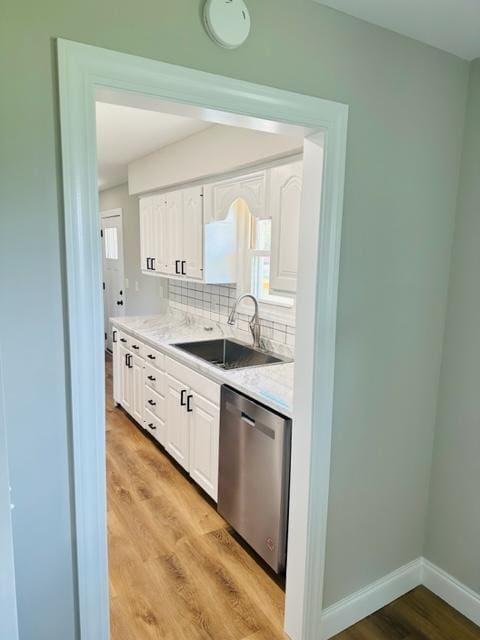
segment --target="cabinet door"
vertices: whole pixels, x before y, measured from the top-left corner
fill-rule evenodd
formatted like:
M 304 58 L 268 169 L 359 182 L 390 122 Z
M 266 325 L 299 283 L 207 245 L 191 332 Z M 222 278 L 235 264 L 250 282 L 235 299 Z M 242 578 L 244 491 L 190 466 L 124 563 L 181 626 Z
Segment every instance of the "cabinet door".
M 186 399 L 188 392 L 188 388 L 182 382 L 167 374 L 167 411 L 166 438 L 165 445 L 166 449 L 175 460 L 187 470 L 189 467 L 189 438 L 188 421 L 189 416 L 186 409 Z
M 181 262 L 183 255 L 183 236 L 184 230 L 182 204 L 182 191 L 176 191 L 165 194 L 166 206 L 165 214 L 166 244 L 167 257 L 166 266 L 166 273 L 172 274 L 181 275 Z
M 190 430 L 190 475 L 215 501 L 217 500 L 218 478 L 219 434 L 219 408 L 193 391 L 189 397 L 189 406 L 193 410 L 189 414 Z
M 215 220 L 221 220 L 225 219 L 231 206 L 236 199 L 241 198 L 246 202 L 250 211 L 254 215 L 263 216 L 265 211 L 267 183 L 267 171 L 260 171 L 255 173 L 245 175 L 205 185 L 204 191 L 205 199 L 205 213 L 204 217 L 205 223 L 209 223 Z
M 152 254 L 154 258 L 153 264 L 155 272 L 162 273 L 168 273 L 168 262 L 169 258 L 168 251 L 166 201 L 165 195 L 154 196 L 152 208 L 152 220 L 151 224 L 153 241 Z
M 113 353 L 112 360 L 113 368 L 112 366 L 113 376 L 113 399 L 115 403 L 120 404 L 121 402 L 121 371 L 122 365 L 120 352 L 119 335 L 117 329 L 113 329 L 112 334 L 112 349 Z
M 270 193 L 269 206 L 272 218 L 272 245 L 270 282 L 272 290 L 292 293 L 296 291 L 298 256 L 299 229 L 302 187 L 302 171 L 303 163 L 299 161 L 291 164 L 273 168 L 270 173 Z
M 132 379 L 130 367 L 128 363 L 132 359 L 133 355 L 127 348 L 122 345 L 119 346 L 120 360 L 120 394 L 121 404 L 127 412 L 132 413 Z
M 155 257 L 154 250 L 153 208 L 154 196 L 147 196 L 149 197 L 144 197 L 139 200 L 140 232 L 140 244 L 141 266 L 141 270 L 148 273 L 152 273 L 152 261 L 151 259 Z
M 182 191 L 183 207 L 183 228 L 184 232 L 183 245 L 183 273 L 189 277 L 201 279 L 203 274 L 203 190 L 201 186 L 186 189 Z
M 141 357 L 134 355 L 131 359 L 131 367 L 130 371 L 131 385 L 131 408 L 130 412 L 132 416 L 139 424 L 143 426 L 144 400 L 144 362 Z

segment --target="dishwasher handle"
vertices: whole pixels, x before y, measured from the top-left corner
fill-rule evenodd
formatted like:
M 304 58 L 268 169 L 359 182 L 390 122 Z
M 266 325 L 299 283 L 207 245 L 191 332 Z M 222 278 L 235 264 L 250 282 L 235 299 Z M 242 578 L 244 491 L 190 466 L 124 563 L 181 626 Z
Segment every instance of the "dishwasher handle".
M 245 413 L 243 412 L 241 412 L 241 419 L 252 427 L 255 427 L 256 425 L 255 420 L 253 419 Z

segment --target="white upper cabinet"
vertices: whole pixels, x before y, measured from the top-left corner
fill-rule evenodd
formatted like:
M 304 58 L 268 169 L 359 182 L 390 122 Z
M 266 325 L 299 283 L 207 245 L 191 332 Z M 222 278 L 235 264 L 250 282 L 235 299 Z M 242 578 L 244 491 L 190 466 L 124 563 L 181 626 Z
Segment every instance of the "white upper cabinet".
M 272 235 L 270 285 L 273 292 L 292 294 L 296 292 L 298 252 L 299 222 L 301 203 L 303 161 L 298 161 L 207 184 L 140 198 L 141 269 L 145 273 L 217 284 L 237 282 L 238 245 L 237 238 L 237 216 L 231 205 L 240 198 L 245 202 L 252 216 L 272 219 Z
M 252 215 L 263 217 L 266 204 L 267 187 L 268 175 L 266 170 L 253 173 L 205 185 L 204 189 L 205 195 L 205 221 L 208 222 L 222 220 L 226 218 L 232 204 L 239 198 L 243 199 L 247 204 Z
M 152 196 L 152 221 L 151 225 L 152 241 L 151 239 L 153 258 L 153 267 L 148 271 L 154 271 L 160 273 L 165 272 L 167 268 L 168 256 L 168 247 L 166 234 L 164 232 L 167 220 L 167 214 L 165 197 L 161 195 Z
M 183 200 L 183 224 L 184 232 L 182 273 L 191 278 L 202 279 L 203 273 L 203 200 L 202 187 L 197 186 L 183 190 L 182 194 Z
M 270 282 L 272 290 L 280 292 L 291 293 L 296 292 L 297 276 L 299 231 L 301 203 L 303 162 L 300 161 L 276 167 L 270 170 L 269 200 L 269 207 L 272 219 L 272 241 Z
M 204 224 L 203 186 L 196 186 L 159 195 L 141 197 L 139 205 L 140 215 L 141 267 L 143 274 L 157 274 L 177 278 L 195 280 L 215 284 L 236 282 L 236 218 Z
M 140 225 L 140 243 L 141 265 L 141 270 L 145 272 L 150 272 L 154 271 L 155 245 L 154 215 L 153 204 L 156 196 L 148 196 L 140 199 L 139 205 Z
M 166 207 L 166 212 L 165 223 L 161 231 L 166 240 L 167 254 L 166 269 L 163 273 L 181 275 L 181 262 L 183 258 L 184 230 L 182 200 L 182 191 L 174 191 L 164 195 Z

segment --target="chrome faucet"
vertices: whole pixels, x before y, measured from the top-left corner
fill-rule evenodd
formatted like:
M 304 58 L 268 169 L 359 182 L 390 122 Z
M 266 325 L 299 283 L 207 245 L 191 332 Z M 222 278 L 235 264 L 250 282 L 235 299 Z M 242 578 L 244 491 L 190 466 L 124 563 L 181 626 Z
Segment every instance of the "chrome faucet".
M 260 347 L 260 331 L 261 331 L 259 319 L 259 315 L 258 302 L 255 296 L 251 294 L 245 294 L 240 296 L 235 303 L 233 308 L 230 313 L 228 319 L 228 324 L 233 325 L 235 321 L 235 316 L 237 308 L 240 302 L 246 298 L 250 298 L 253 302 L 255 307 L 254 312 L 249 322 L 249 327 L 252 335 L 253 341 L 253 345 L 256 349 Z

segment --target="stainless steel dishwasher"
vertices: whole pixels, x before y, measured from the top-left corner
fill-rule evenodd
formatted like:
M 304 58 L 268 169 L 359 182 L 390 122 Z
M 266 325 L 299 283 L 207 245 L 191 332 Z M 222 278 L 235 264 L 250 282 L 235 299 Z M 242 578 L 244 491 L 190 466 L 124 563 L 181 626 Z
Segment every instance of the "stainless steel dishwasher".
M 272 411 L 228 387 L 223 385 L 221 395 L 219 468 L 218 511 L 259 555 L 278 573 L 285 570 L 290 467 L 291 420 Z

